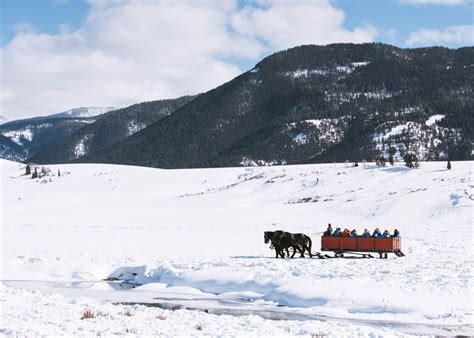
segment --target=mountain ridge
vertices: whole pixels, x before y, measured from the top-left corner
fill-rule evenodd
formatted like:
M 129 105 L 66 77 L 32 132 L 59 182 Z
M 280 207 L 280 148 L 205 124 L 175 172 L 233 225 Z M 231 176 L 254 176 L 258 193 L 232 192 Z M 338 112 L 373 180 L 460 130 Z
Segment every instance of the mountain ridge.
M 108 112 L 102 115 L 94 122 L 81 128 L 47 148 L 29 158 L 28 161 L 38 163 L 62 163 L 71 161 L 75 161 L 83 156 L 116 143 L 138 132 L 142 129 L 159 120 L 171 114 L 178 108 L 193 100 L 195 96 L 185 96 L 175 99 L 159 100 L 140 103 Z
M 407 152 L 414 152 L 422 159 L 468 159 L 472 156 L 467 148 L 472 139 L 472 93 L 474 54 L 471 47 L 452 50 L 440 47 L 404 49 L 388 45 L 373 43 L 369 44 L 336 44 L 325 46 L 302 46 L 275 53 L 258 63 L 253 69 L 206 93 L 169 116 L 125 140 L 81 160 L 88 162 L 119 163 L 167 168 L 183 168 L 244 165 L 248 163 L 309 163 L 325 161 L 356 161 L 369 160 L 380 154 L 387 156 L 391 153 L 400 158 Z M 439 114 L 445 115 L 442 121 L 431 126 L 425 125 L 430 117 Z M 304 123 L 313 119 L 316 123 Z

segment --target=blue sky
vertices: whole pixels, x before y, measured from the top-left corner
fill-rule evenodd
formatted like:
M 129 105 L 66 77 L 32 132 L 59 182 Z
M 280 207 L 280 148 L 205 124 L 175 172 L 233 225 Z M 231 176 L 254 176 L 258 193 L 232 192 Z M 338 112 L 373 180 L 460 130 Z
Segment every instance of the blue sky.
M 452 48 L 474 45 L 474 0 L 214 0 L 179 0 L 173 1 L 147 0 L 0 0 L 1 16 L 0 20 L 3 76 L 0 100 L 1 115 L 16 118 L 55 113 L 79 106 L 116 106 L 140 101 L 173 97 L 206 91 L 233 78 L 273 52 L 303 44 L 324 44 L 336 42 L 383 42 L 402 47 L 414 47 L 440 45 Z
M 456 25 L 466 25 L 473 24 L 474 16 L 474 6 L 470 3 L 466 1 L 466 5 L 449 6 L 419 5 L 415 6 L 395 0 L 334 0 L 331 2 L 346 12 L 346 27 L 351 28 L 366 22 L 385 31 L 396 30 L 398 33 L 393 41 L 385 36 L 380 36 L 378 40 L 383 42 L 392 43 L 401 47 L 415 47 L 421 45 L 408 46 L 405 42 L 411 32 L 415 31 L 421 27 L 433 29 L 441 29 L 445 27 Z M 465 45 L 461 43 L 443 43 L 448 47 L 457 47 Z
M 1 44 L 5 45 L 16 35 L 16 27 L 21 24 L 28 24 L 35 28 L 40 32 L 55 34 L 59 32 L 59 28 L 61 24 L 67 24 L 75 29 L 80 28 L 85 19 L 90 8 L 90 4 L 84 0 L 77 0 L 64 2 L 51 0 L 2 0 L 1 3 L 2 18 L 1 23 Z

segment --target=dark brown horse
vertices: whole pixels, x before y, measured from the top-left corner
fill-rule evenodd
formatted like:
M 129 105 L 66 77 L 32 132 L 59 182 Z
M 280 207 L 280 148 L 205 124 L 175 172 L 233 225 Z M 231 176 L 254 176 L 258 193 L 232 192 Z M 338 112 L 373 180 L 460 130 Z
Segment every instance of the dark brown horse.
M 308 251 L 309 256 L 312 257 L 311 249 L 312 243 L 310 237 L 302 233 L 294 234 L 279 230 L 277 231 L 264 231 L 264 241 L 267 245 L 267 243 L 271 242 L 271 246 L 275 249 L 276 254 L 276 258 L 280 257 L 285 258 L 284 249 L 289 257 L 289 248 L 293 248 L 293 253 L 291 257 L 292 258 L 294 257 L 297 251 L 300 252 L 301 257 L 304 257 L 304 252 Z

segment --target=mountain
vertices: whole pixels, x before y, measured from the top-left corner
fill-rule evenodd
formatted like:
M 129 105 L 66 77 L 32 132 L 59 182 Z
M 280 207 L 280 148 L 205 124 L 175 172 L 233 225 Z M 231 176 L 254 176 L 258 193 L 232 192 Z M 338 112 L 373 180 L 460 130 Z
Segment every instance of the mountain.
M 121 141 L 153 123 L 169 115 L 179 108 L 193 100 L 196 96 L 185 96 L 176 99 L 153 101 L 136 104 L 106 113 L 94 122 L 83 127 L 47 148 L 28 159 L 29 162 L 40 163 L 64 163 L 79 159 L 82 162 L 82 156 L 90 154 Z
M 267 57 L 252 69 L 229 82 L 200 96 L 171 115 L 120 142 L 84 157 L 80 161 L 130 164 L 166 168 L 184 168 L 268 164 L 371 160 L 380 153 L 401 158 L 406 152 L 413 152 L 422 160 L 450 159 L 470 160 L 474 120 L 473 114 L 474 48 L 449 49 L 440 47 L 407 49 L 376 43 L 366 44 L 336 44 L 325 46 L 307 45 L 279 52 Z
M 25 150 L 23 146 L 22 145 L 15 142 L 11 139 L 7 137 L 0 134 L 0 157 L 2 158 L 16 160 L 21 160 L 25 158 Z
M 111 107 L 82 107 L 73 109 L 60 113 L 51 115 L 11 121 L 10 122 L 2 116 L 0 116 L 0 158 L 23 161 L 62 139 L 70 135 L 75 131 L 86 125 L 94 122 L 98 116 L 107 112 L 116 109 Z
M 95 121 L 95 118 L 86 118 L 76 117 L 68 118 L 46 117 L 28 119 L 13 121 L 0 125 L 0 158 L 22 161 L 70 135 L 82 127 Z

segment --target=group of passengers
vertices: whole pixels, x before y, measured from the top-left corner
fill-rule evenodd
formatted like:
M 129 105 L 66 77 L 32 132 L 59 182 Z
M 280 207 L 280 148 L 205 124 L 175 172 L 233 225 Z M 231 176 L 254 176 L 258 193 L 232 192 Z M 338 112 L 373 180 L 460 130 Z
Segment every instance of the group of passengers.
M 341 228 L 337 227 L 334 231 L 330 223 L 327 229 L 323 235 L 326 236 L 332 236 L 351 237 L 355 237 L 359 236 L 364 237 L 372 237 L 383 238 L 396 237 L 400 237 L 400 232 L 395 228 L 393 235 L 387 230 L 381 233 L 379 228 L 375 229 L 371 235 L 368 229 L 364 229 L 364 232 L 360 235 L 358 235 L 357 231 L 354 229 L 351 231 L 347 228 L 342 231 L 341 232 Z

